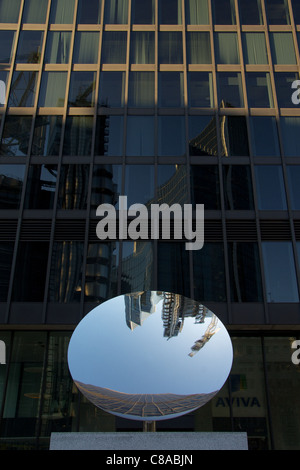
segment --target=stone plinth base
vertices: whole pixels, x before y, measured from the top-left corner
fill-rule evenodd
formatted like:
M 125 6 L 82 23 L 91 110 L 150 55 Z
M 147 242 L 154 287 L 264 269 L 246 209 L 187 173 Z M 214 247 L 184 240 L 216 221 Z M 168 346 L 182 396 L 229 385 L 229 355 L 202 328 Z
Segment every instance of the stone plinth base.
M 230 433 L 214 432 L 210 433 L 200 432 L 140 432 L 82 433 L 78 433 L 52 433 L 50 443 L 50 450 L 144 450 L 173 450 L 177 451 L 186 450 L 248 450 L 247 433 Z

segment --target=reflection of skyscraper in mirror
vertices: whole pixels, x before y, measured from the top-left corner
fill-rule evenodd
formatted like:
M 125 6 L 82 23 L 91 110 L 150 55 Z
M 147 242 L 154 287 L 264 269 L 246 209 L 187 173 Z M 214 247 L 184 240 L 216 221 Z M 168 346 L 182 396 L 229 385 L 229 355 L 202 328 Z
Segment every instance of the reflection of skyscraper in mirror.
M 156 306 L 159 301 L 161 301 L 162 297 L 158 292 L 152 291 L 148 291 L 144 292 L 138 292 L 133 294 L 129 294 L 124 296 L 125 302 L 125 311 L 126 323 L 132 331 L 136 326 L 142 326 L 143 322 L 148 318 L 148 316 L 156 311 Z
M 216 333 L 221 329 L 217 326 L 218 321 L 217 317 L 214 315 L 212 315 L 212 319 L 205 333 L 199 340 L 195 341 L 195 342 L 191 349 L 193 351 L 188 356 L 192 357 L 205 346 L 205 345 L 211 338 L 211 337 Z
M 208 313 L 206 308 L 198 302 L 191 300 L 183 296 L 176 294 L 164 292 L 163 296 L 164 296 L 162 311 L 162 316 L 164 328 L 164 336 L 170 338 L 177 335 L 182 330 L 184 322 L 184 317 L 195 317 L 195 323 L 203 323 L 206 315 Z

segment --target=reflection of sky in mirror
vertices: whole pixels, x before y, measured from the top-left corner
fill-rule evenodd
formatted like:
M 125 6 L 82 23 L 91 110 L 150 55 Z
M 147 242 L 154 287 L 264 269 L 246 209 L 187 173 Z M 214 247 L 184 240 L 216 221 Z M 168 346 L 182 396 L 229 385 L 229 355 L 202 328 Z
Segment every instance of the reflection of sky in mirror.
M 74 332 L 70 342 L 68 356 L 70 371 L 74 380 L 126 393 L 152 394 L 161 393 L 188 394 L 213 392 L 221 388 L 226 380 L 232 364 L 232 348 L 229 336 L 221 322 L 217 318 L 217 326 L 218 330 L 204 346 L 193 357 L 189 356 L 192 346 L 205 333 L 213 318 L 210 311 L 205 318 L 204 323 L 195 323 L 195 317 L 184 317 L 183 329 L 177 335 L 170 338 L 164 337 L 164 329 L 162 315 L 162 299 L 156 298 L 155 312 L 151 313 L 144 312 L 142 326 L 126 322 L 125 305 L 124 301 L 127 296 L 120 296 L 102 304 L 95 309 L 82 320 Z M 130 329 L 130 325 L 135 327 Z

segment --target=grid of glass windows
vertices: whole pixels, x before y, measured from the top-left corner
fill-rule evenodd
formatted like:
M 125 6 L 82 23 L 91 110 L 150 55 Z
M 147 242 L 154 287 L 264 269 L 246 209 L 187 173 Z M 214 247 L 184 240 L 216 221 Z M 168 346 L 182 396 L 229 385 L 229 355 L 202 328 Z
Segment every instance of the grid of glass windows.
M 56 239 L 61 214 L 76 210 L 78 220 L 94 227 L 96 205 L 109 200 L 117 206 L 119 195 L 127 195 L 129 202 L 173 201 L 203 203 L 214 219 L 230 223 L 235 212 L 262 223 L 266 214 L 288 213 L 299 210 L 297 179 L 300 152 L 298 139 L 294 138 L 299 124 L 300 108 L 291 99 L 299 73 L 300 62 L 297 31 L 299 18 L 296 2 L 209 0 L 148 1 L 141 6 L 139 1 L 93 1 L 86 10 L 83 3 L 72 0 L 39 2 L 27 0 L 23 2 L 1 2 L 0 19 L 0 34 L 2 41 L 1 76 L 6 85 L 6 99 L 1 108 L 1 212 L 14 209 L 18 218 L 26 211 L 34 221 L 46 209 L 52 229 L 47 239 L 48 247 L 41 245 L 47 273 L 39 300 L 49 299 Z M 227 302 L 230 298 L 247 299 L 246 279 L 242 282 L 232 279 L 232 245 L 224 245 L 217 269 L 223 280 L 224 291 L 214 294 L 218 301 Z M 244 241 L 258 244 L 259 249 L 247 251 L 252 260 L 243 255 L 243 236 L 236 233 L 233 237 L 243 262 L 256 267 L 258 286 L 262 270 L 264 285 L 255 289 L 253 300 L 271 299 L 264 265 L 266 236 Z M 158 244 L 147 241 L 154 265 L 145 284 L 161 287 L 171 285 L 164 270 L 167 254 L 181 253 L 181 244 Z M 207 257 L 205 250 L 186 257 L 188 288 L 182 284 L 180 291 L 205 296 L 201 283 L 201 264 Z M 123 241 L 109 242 L 111 253 L 117 248 L 111 293 L 124 288 Z M 90 230 L 79 236 L 83 259 L 93 235 Z M 74 289 L 84 293 L 85 269 L 74 278 Z M 298 263 L 291 273 L 296 291 L 286 301 L 296 302 L 298 287 Z M 13 278 L 8 299 L 26 300 L 24 294 L 15 292 Z M 219 236 L 208 235 L 207 254 L 211 242 L 215 248 Z M 59 242 L 68 244 L 77 242 L 66 233 Z M 129 243 L 126 252 L 145 254 Z M 77 303 L 89 299 L 88 294 L 77 294 Z M 17 272 L 19 260 L 18 254 L 11 271 Z M 29 253 L 33 242 L 24 240 Z M 236 282 L 246 291 L 237 293 Z M 287 241 L 295 254 L 292 237 Z M 105 299 L 110 294 L 108 289 L 102 289 Z M 118 184 L 113 183 L 118 168 Z M 167 270 L 171 279 L 177 273 Z M 218 282 L 211 277 L 210 281 L 214 287 Z

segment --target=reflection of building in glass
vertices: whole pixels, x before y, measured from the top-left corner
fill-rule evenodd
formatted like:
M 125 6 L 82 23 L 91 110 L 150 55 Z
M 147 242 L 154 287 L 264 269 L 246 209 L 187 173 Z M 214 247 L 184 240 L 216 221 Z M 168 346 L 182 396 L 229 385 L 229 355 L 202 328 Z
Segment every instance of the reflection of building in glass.
M 204 405 L 214 397 L 217 391 L 205 394 L 184 395 L 168 394 L 131 394 L 121 393 L 117 391 L 75 381 L 76 385 L 83 394 L 93 403 L 97 406 L 111 413 L 115 413 L 130 418 L 130 416 L 143 420 L 152 419 L 159 420 L 174 414 L 183 414 Z
M 144 292 L 139 292 L 132 294 L 125 295 L 125 309 L 126 323 L 130 329 L 134 329 L 137 326 L 142 326 L 143 323 L 150 314 L 155 312 L 156 308 L 156 304 L 161 301 L 162 297 L 160 293 L 148 291 Z
M 212 314 L 212 319 L 207 329 L 202 337 L 198 340 L 195 343 L 192 347 L 192 352 L 188 356 L 192 357 L 205 346 L 205 345 L 211 338 L 214 334 L 218 332 L 220 328 L 217 328 L 217 324 L 218 320 L 216 316 Z
M 0 177 L 0 207 L 3 209 L 9 209 L 9 208 L 13 209 L 18 207 L 19 202 L 23 184 L 23 180 L 15 177 L 3 174 Z

